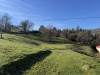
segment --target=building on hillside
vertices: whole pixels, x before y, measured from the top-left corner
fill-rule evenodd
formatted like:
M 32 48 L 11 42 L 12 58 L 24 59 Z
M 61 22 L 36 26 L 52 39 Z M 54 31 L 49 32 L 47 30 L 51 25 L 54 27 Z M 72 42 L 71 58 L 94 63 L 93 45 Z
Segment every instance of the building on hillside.
M 96 48 L 100 54 L 100 45 L 98 46 L 96 46 Z

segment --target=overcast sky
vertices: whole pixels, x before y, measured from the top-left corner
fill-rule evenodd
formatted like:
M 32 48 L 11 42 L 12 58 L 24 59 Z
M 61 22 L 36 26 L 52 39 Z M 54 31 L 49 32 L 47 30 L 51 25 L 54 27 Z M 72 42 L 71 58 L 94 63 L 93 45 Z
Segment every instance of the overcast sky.
M 58 28 L 64 29 L 65 28 L 75 28 L 77 25 L 81 27 L 81 28 L 90 29 L 96 28 L 100 28 L 100 18 L 90 19 L 79 19 L 81 20 L 77 19 L 68 20 L 64 21 L 66 20 L 58 20 L 42 21 L 35 21 L 38 20 L 42 20 L 57 19 L 61 19 L 76 18 L 93 17 L 100 17 L 100 0 L 0 0 L 0 15 L 5 14 L 3 13 L 8 13 L 12 16 L 12 20 L 13 24 L 17 25 L 21 22 L 20 21 L 28 19 L 35 23 L 34 29 L 38 29 L 40 25 L 52 25 L 57 27 Z

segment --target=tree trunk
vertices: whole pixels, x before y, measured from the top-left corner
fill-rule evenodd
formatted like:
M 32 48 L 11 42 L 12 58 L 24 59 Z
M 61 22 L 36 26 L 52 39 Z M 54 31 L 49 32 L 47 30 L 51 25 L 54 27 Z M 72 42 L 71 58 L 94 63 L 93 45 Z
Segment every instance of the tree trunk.
M 1 30 L 1 38 L 0 39 L 3 39 L 2 34 L 2 28 Z

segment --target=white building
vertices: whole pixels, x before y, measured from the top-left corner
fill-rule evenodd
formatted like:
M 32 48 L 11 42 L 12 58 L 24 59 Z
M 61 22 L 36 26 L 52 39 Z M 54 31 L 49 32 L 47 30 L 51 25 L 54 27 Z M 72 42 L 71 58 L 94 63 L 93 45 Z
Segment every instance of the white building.
M 100 54 L 100 45 L 98 46 L 96 46 L 96 48 Z

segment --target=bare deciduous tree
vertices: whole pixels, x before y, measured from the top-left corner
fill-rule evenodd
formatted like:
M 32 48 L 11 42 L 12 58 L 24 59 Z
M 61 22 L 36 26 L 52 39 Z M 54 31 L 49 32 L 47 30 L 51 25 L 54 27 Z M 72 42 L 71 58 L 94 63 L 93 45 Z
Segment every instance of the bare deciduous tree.
M 32 22 L 28 20 L 25 20 L 21 22 L 21 26 L 24 32 L 26 32 L 35 24 L 33 23 Z
M 2 24 L 4 27 L 5 32 L 6 31 L 10 31 L 11 21 L 11 17 L 7 12 L 6 14 L 2 16 Z

